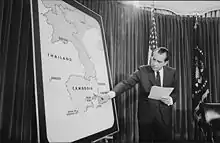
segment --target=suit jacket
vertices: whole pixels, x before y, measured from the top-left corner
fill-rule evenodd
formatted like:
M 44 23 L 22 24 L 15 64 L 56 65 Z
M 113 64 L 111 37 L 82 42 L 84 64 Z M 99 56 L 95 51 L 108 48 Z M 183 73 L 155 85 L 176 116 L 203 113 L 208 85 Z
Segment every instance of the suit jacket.
M 115 90 L 116 95 L 120 94 L 135 86 L 138 82 L 139 84 L 139 90 L 140 92 L 138 102 L 138 121 L 141 123 L 147 123 L 152 122 L 152 120 L 156 117 L 160 117 L 159 113 L 160 114 L 162 114 L 163 118 L 163 122 L 166 124 L 171 124 L 172 114 L 171 106 L 168 106 L 160 101 L 151 99 L 148 98 L 150 91 L 152 86 L 156 84 L 154 71 L 152 69 L 149 65 L 145 65 L 140 67 L 132 74 L 131 74 L 127 80 L 124 80 L 116 85 L 113 89 L 114 92 Z M 163 87 L 174 87 L 174 89 L 170 95 L 173 99 L 173 103 L 175 103 L 177 98 L 178 92 L 178 84 L 177 80 L 178 76 L 177 77 L 176 69 L 166 66 L 164 66 Z

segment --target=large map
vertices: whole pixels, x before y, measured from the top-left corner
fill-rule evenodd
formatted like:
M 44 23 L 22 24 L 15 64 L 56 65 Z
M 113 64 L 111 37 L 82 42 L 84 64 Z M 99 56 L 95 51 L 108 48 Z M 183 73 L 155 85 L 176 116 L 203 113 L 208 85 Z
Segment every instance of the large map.
M 106 62 L 106 58 L 103 45 L 104 43 L 102 36 L 100 25 L 94 18 L 61 0 L 38 0 L 39 21 L 41 54 L 42 66 L 43 87 L 45 108 L 45 114 L 47 137 L 50 142 L 72 142 L 93 134 L 107 129 L 113 126 L 114 120 L 113 109 L 111 101 L 101 105 L 98 101 L 98 97 L 103 93 L 109 90 L 109 80 Z

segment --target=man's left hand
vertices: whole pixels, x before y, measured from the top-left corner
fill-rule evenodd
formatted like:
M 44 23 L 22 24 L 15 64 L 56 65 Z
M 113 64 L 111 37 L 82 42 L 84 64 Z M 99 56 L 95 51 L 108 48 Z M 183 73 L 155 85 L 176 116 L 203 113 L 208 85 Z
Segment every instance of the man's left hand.
M 172 105 L 173 105 L 173 101 L 171 97 L 169 96 L 162 96 L 160 100 L 164 103 L 169 106 Z

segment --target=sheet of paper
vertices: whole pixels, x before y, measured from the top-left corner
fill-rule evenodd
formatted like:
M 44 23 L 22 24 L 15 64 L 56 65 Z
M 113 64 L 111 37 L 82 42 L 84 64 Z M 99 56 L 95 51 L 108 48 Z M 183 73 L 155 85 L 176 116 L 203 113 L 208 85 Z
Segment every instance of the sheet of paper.
M 169 96 L 173 90 L 175 88 L 167 87 L 162 87 L 156 86 L 152 86 L 150 93 L 148 97 L 148 98 L 153 99 L 159 100 L 162 96 Z

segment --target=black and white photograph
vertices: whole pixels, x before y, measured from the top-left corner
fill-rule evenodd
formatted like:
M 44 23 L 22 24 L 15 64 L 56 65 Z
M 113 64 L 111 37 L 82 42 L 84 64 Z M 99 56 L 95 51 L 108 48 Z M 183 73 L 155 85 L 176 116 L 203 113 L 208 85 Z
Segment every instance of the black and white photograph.
M 147 1 L 117 0 L 0 0 L 0 143 L 220 143 L 220 137 L 220 1 L 157 1 L 151 0 Z

